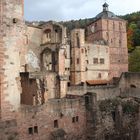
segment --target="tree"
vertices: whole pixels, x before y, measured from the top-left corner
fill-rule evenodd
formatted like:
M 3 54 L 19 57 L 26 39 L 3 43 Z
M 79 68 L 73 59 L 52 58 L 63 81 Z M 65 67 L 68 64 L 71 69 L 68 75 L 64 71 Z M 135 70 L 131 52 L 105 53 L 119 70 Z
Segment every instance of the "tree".
M 136 49 L 130 54 L 129 59 L 129 71 L 134 72 L 140 72 L 140 47 L 136 47 Z
M 134 46 L 140 46 L 140 29 L 138 27 L 134 32 L 133 36 L 135 36 L 133 38 Z

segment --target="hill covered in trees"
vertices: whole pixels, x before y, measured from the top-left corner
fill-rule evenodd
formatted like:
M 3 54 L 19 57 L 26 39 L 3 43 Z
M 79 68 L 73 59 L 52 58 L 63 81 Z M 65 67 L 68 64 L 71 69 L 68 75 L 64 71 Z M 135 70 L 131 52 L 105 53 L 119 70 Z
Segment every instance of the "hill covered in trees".
M 119 16 L 122 18 L 128 21 L 127 28 L 128 44 L 128 48 L 129 52 L 132 52 L 135 48 L 136 46 L 140 46 L 140 12 L 136 12 L 122 16 Z

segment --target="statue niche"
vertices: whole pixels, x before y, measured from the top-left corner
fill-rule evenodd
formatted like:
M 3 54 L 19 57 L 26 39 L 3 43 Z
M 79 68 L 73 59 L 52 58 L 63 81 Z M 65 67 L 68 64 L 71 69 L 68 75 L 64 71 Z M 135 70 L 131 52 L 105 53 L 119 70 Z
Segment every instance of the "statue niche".
M 46 49 L 42 52 L 41 57 L 42 61 L 41 59 L 42 65 L 42 70 L 44 71 L 48 71 L 57 72 L 58 70 L 58 61 L 57 63 L 58 59 L 58 53 L 55 51 L 51 51 L 53 50 L 46 48 L 48 49 Z

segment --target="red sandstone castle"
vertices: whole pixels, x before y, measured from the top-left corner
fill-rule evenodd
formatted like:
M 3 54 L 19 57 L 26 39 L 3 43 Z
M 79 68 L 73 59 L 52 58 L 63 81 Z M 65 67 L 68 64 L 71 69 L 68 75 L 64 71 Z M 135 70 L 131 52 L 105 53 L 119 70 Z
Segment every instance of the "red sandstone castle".
M 11 137 L 15 140 L 38 140 L 65 139 L 70 140 L 74 137 L 81 140 L 86 138 L 86 122 L 85 109 L 84 107 L 85 101 L 82 97 L 89 91 L 98 93 L 97 100 L 104 99 L 104 97 L 117 96 L 126 89 L 125 84 L 121 87 L 113 87 L 113 90 L 107 87 L 106 91 L 99 87 L 99 89 L 94 86 L 111 84 L 112 79 L 115 77 L 120 77 L 122 73 L 128 71 L 128 55 L 127 46 L 126 21 L 124 21 L 108 10 L 108 5 L 106 2 L 103 6 L 103 11 L 95 17 L 94 22 L 88 25 L 86 29 L 73 29 L 69 37 L 67 34 L 67 28 L 56 22 L 49 22 L 41 25 L 29 24 L 25 24 L 23 16 L 23 10 L 24 4 L 23 0 L 1 0 L 0 3 L 0 54 L 0 126 L 3 125 L 10 128 L 9 129 L 5 128 L 4 131 L 10 132 L 6 135 L 0 131 L 0 140 L 13 140 L 8 138 Z M 74 99 L 70 99 L 68 98 L 78 97 Z M 63 136 L 67 135 L 67 139 Z M 105 92 L 104 95 L 101 93 Z

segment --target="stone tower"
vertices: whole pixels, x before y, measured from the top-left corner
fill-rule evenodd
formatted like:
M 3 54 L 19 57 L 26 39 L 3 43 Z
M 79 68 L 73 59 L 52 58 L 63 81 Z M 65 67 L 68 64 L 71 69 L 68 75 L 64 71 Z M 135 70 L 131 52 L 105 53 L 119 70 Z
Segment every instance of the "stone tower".
M 79 84 L 82 82 L 85 82 L 85 56 L 84 58 L 85 53 L 82 51 L 86 48 L 84 48 L 85 44 L 85 30 L 83 29 L 73 29 L 71 32 L 71 63 L 72 61 L 71 66 L 71 83 L 72 85 Z
M 95 42 L 99 42 L 108 45 L 110 48 L 110 69 L 109 76 L 111 80 L 112 78 L 113 77 L 118 77 L 120 76 L 122 72 L 127 72 L 128 70 L 128 57 L 127 42 L 126 23 L 126 21 L 118 17 L 113 13 L 108 10 L 108 6 L 109 6 L 106 2 L 103 6 L 103 11 L 100 13 L 95 17 L 95 21 L 88 26 L 87 41 L 90 42 L 94 43 Z
M 23 0 L 0 0 L 0 116 L 2 120 L 10 119 L 14 118 L 15 113 L 18 109 L 20 105 L 20 95 L 21 91 L 20 80 L 19 72 L 20 74 L 20 63 L 19 58 L 21 47 L 23 47 L 23 29 L 24 25 L 23 16 Z

